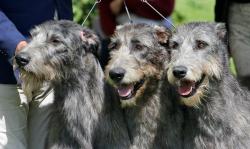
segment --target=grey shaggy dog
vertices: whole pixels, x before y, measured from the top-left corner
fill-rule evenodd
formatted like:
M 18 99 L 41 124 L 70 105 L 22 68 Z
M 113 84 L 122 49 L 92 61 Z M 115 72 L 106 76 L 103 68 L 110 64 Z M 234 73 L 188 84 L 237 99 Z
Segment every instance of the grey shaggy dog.
M 130 139 L 133 145 L 129 148 L 138 149 L 176 149 L 181 148 L 181 134 L 182 114 L 179 107 L 174 93 L 169 86 L 164 85 L 167 83 L 162 72 L 163 62 L 169 60 L 167 51 L 165 45 L 167 45 L 171 32 L 162 27 L 156 26 L 151 26 L 144 24 L 126 24 L 117 27 L 114 37 L 112 37 L 109 48 L 111 51 L 111 58 L 105 70 L 105 76 L 108 81 L 117 91 L 120 97 L 121 106 L 124 108 L 125 118 L 129 133 Z
M 168 79 L 171 84 L 175 86 L 183 104 L 185 105 L 184 112 L 183 148 L 188 149 L 245 149 L 250 148 L 250 96 L 249 92 L 242 88 L 229 71 L 228 64 L 228 57 L 226 39 L 226 30 L 224 24 L 208 23 L 201 22 L 199 23 L 190 23 L 179 27 L 171 38 L 169 43 L 172 51 L 172 59 L 170 64 L 168 64 Z
M 31 31 L 32 38 L 29 44 L 19 54 L 15 56 L 16 62 L 20 68 L 24 82 L 24 89 L 29 90 L 35 88 L 37 82 L 50 81 L 54 89 L 55 98 L 53 110 L 54 110 L 51 120 L 47 148 L 62 149 L 66 148 L 79 149 L 87 149 L 96 148 L 107 149 L 127 148 L 130 143 L 129 138 L 118 100 L 116 100 L 112 90 L 104 83 L 104 75 L 95 54 L 98 49 L 100 44 L 96 35 L 91 31 L 75 23 L 68 21 L 51 21 L 40 25 Z

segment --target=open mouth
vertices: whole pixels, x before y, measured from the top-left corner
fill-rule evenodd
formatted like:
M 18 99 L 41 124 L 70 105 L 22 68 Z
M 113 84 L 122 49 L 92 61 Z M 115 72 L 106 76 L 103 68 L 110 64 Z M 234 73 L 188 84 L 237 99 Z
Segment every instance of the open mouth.
M 117 90 L 119 95 L 122 101 L 123 100 L 128 100 L 134 97 L 135 96 L 137 91 L 141 88 L 144 83 L 144 80 L 140 80 L 140 81 L 134 83 L 128 84 L 122 84 L 117 87 Z
M 184 79 L 180 81 L 180 85 L 176 88 L 178 88 L 178 92 L 182 97 L 187 98 L 194 95 L 195 94 L 197 90 L 200 86 L 204 80 L 205 79 L 205 75 L 203 74 L 200 80 L 196 82 L 191 80 L 188 80 Z

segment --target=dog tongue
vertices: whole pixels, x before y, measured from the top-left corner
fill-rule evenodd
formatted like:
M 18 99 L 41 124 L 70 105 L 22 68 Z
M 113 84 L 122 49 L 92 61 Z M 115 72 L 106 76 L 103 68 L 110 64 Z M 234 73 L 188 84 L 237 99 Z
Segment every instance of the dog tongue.
M 181 86 L 178 88 L 178 90 L 179 94 L 183 96 L 185 96 L 189 95 L 192 91 L 193 87 L 192 89 L 192 84 L 186 84 Z
M 132 92 L 134 88 L 134 86 L 133 85 L 130 85 L 126 86 L 122 86 L 118 87 L 118 92 L 119 96 L 124 97 L 125 97 L 129 96 Z

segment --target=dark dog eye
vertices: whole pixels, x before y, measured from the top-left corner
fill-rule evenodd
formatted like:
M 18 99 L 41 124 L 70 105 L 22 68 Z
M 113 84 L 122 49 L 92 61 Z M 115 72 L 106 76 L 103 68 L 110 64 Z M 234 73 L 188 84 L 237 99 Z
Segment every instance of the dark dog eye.
M 171 47 L 169 48 L 176 49 L 180 46 L 179 45 L 177 42 L 173 41 L 174 42 L 171 42 L 169 46 Z
M 53 36 L 50 40 L 50 42 L 55 43 L 53 44 L 57 44 L 61 42 L 60 41 L 58 38 L 54 37 Z
M 136 39 L 132 39 L 131 41 L 132 45 L 135 50 L 142 50 L 143 48 L 143 46 L 140 41 Z
M 136 50 L 142 50 L 143 48 L 143 46 L 139 44 L 136 44 L 135 47 Z
M 56 54 L 63 54 L 68 52 L 68 50 L 66 49 L 62 50 L 58 50 L 57 49 Z
M 118 43 L 116 42 L 111 42 L 108 46 L 109 51 L 110 50 L 113 50 L 117 48 L 118 47 Z
M 199 49 L 203 49 L 208 46 L 208 45 L 209 44 L 204 41 L 200 40 L 196 40 L 196 48 Z

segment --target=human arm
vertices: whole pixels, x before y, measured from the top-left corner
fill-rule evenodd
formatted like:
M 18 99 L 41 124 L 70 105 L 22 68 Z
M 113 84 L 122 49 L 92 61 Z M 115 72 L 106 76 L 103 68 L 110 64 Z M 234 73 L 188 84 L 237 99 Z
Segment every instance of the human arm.
M 59 20 L 64 19 L 69 20 L 73 20 L 73 15 L 72 4 L 72 0 L 55 0 L 56 4 L 57 14 L 58 12 L 58 18 Z
M 122 8 L 123 4 L 123 0 L 113 0 L 110 4 L 110 8 L 112 13 L 116 15 L 118 15 L 120 12 Z
M 0 8 L 0 50 L 4 50 L 8 55 L 8 57 L 10 57 L 14 56 L 16 49 L 18 50 L 23 47 L 24 43 L 25 45 L 25 40 L 26 40 L 24 36 L 19 32 L 15 26 L 8 18 L 3 12 Z M 21 45 L 17 45 L 20 43 L 21 41 Z

